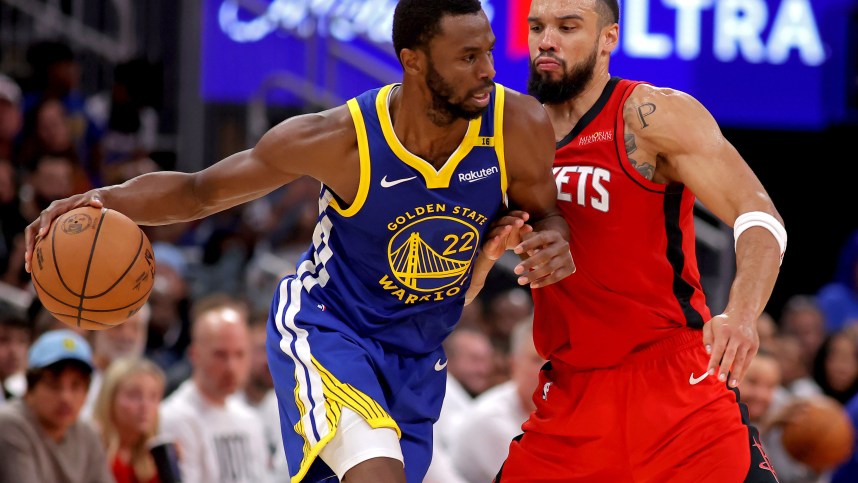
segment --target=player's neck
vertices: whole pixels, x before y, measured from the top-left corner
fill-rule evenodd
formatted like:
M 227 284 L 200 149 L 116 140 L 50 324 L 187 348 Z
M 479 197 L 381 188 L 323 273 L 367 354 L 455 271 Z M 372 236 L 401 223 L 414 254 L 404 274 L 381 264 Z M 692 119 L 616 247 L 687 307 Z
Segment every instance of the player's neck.
M 544 106 L 554 127 L 556 140 L 559 140 L 566 136 L 576 125 L 581 118 L 594 106 L 602 94 L 611 77 L 607 70 L 597 70 L 593 77 L 582 92 L 569 100 L 556 104 L 545 104 Z
M 434 164 L 436 168 L 443 164 L 462 141 L 468 128 L 469 122 L 464 119 L 456 119 L 447 124 L 438 124 L 429 113 L 432 107 L 431 102 L 419 91 L 419 87 L 403 84 L 391 94 L 390 102 L 388 106 L 395 134 L 406 149 Z
M 195 375 L 193 381 L 199 393 L 206 402 L 211 405 L 221 407 L 225 406 L 226 398 L 227 397 L 222 394 L 207 390 L 206 386 L 198 379 L 205 376 L 199 375 Z

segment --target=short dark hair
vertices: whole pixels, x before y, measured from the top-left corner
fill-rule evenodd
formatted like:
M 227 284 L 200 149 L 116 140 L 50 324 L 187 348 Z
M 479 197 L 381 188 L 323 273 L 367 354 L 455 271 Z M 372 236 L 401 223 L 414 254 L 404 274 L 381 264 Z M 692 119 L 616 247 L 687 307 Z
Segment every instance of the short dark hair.
M 37 368 L 29 368 L 26 372 L 26 378 L 28 391 L 35 387 L 44 378 L 46 374 L 50 374 L 56 377 L 66 370 L 70 368 L 78 371 L 85 376 L 87 380 L 87 384 L 91 383 L 92 368 L 83 362 L 72 359 L 64 359 L 45 367 Z
M 33 331 L 31 325 L 24 315 L 23 311 L 16 308 L 4 301 L 0 300 L 0 327 L 8 327 L 8 328 L 24 330 L 29 332 Z M 0 160 L 0 164 L 5 161 Z
M 398 58 L 403 49 L 414 49 L 425 47 L 440 31 L 442 18 L 447 15 L 459 15 L 474 14 L 481 11 L 482 7 L 479 0 L 400 0 L 395 9 L 393 20 L 393 33 L 392 38 L 395 52 Z
M 620 17 L 618 0 L 601 0 L 597 5 L 597 9 L 605 24 L 616 23 L 619 21 L 619 15 Z M 605 7 L 608 11 L 604 11 Z
M 0 313 L 0 328 L 2 328 L 20 331 L 26 333 L 28 338 L 32 338 L 33 332 L 33 326 L 23 317 L 14 313 Z

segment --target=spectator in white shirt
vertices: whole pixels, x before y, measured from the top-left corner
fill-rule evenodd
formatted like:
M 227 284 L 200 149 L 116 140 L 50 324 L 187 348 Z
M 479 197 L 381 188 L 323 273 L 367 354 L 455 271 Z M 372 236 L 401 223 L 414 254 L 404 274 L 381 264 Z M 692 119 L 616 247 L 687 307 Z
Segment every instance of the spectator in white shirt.
M 268 469 L 280 481 L 286 481 L 290 478 L 281 433 L 279 407 L 273 387 L 273 380 L 268 366 L 266 346 L 267 330 L 267 314 L 261 314 L 252 320 L 250 326 L 251 353 L 250 375 L 242 391 L 233 397 L 248 405 L 257 415 L 263 423 L 266 439 L 266 443 L 269 450 L 268 459 Z
M 483 483 L 492 481 L 506 458 L 511 440 L 522 432 L 521 427 L 535 407 L 532 398 L 538 382 L 539 371 L 544 362 L 535 349 L 532 336 L 532 317 L 515 324 L 510 343 L 511 350 L 510 359 L 511 380 L 490 389 L 476 399 L 470 411 L 464 415 L 452 441 L 449 453 L 458 472 L 470 483 Z
M 199 301 L 194 311 L 189 357 L 193 374 L 162 405 L 162 434 L 166 439 L 175 441 L 181 450 L 180 468 L 183 480 L 188 483 L 257 483 L 267 481 L 267 450 L 262 422 L 249 407 L 232 396 L 247 382 L 250 366 L 250 346 L 246 306 L 225 296 L 215 295 Z

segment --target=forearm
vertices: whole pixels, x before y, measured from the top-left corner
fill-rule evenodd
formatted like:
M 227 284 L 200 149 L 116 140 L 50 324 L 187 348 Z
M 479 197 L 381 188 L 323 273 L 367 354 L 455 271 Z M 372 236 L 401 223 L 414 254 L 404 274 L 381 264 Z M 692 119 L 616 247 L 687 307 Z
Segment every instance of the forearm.
M 751 317 L 756 320 L 765 308 L 774 287 L 779 270 L 780 250 L 778 243 L 770 233 L 764 229 L 755 227 L 746 231 L 740 236 L 736 245 L 736 274 L 731 288 L 728 303 L 724 313 L 734 313 Z
M 475 262 L 470 284 L 465 296 L 465 305 L 470 304 L 477 296 L 483 287 L 487 277 L 491 269 L 494 265 L 496 260 L 491 259 L 482 249 L 479 253 Z
M 193 177 L 189 174 L 178 172 L 155 172 L 136 177 L 120 185 L 114 185 L 96 189 L 92 192 L 101 199 L 104 206 L 122 213 L 140 225 L 160 225 L 188 221 L 200 218 L 208 214 L 195 194 Z

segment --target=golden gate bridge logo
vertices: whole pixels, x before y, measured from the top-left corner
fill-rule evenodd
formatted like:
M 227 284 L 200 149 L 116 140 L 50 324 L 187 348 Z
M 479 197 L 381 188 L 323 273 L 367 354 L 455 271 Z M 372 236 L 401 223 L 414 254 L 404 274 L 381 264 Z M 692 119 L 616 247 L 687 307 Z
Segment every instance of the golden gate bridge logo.
M 479 243 L 479 232 L 472 226 L 455 218 L 441 217 L 430 217 L 413 223 L 402 228 L 391 240 L 388 251 L 388 259 L 394 276 L 403 286 L 416 291 L 435 291 L 456 284 L 466 275 Z

